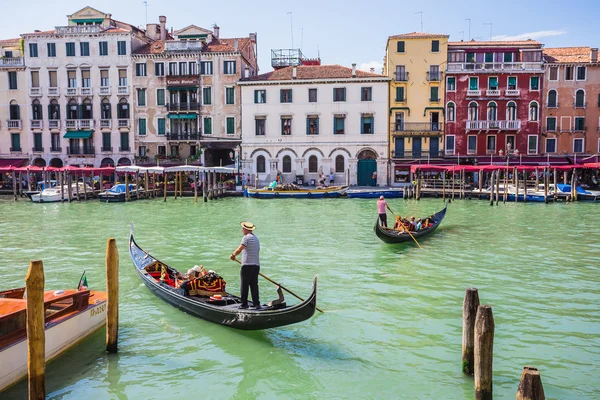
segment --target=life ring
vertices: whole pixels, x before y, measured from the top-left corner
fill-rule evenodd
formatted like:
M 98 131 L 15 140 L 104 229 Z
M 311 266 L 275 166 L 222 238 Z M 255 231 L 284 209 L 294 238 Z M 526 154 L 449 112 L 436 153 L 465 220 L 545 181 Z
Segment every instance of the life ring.
M 308 192 L 307 195 L 308 198 L 312 198 L 312 193 L 310 192 Z

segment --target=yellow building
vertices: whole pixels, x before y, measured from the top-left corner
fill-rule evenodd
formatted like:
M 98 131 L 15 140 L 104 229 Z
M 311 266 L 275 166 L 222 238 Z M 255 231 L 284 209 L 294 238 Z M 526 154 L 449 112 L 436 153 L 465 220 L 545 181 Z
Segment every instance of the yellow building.
M 445 77 L 443 73 L 446 67 L 448 35 L 413 32 L 389 37 L 386 46 L 386 56 L 384 62 L 384 74 L 392 78 L 390 85 L 390 158 L 393 162 L 391 184 L 400 184 L 409 181 L 408 166 L 416 160 L 429 161 L 443 156 L 442 146 L 443 140 Z

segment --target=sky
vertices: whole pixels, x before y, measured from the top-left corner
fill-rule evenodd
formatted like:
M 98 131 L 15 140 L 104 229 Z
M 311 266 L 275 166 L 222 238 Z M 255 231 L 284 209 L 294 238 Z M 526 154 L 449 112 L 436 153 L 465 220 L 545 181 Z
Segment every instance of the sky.
M 306 58 L 320 57 L 323 64 L 337 64 L 349 67 L 355 62 L 360 69 L 368 71 L 373 66 L 376 72 L 381 73 L 387 38 L 393 35 L 412 32 L 423 32 L 449 34 L 451 42 L 472 39 L 479 40 L 505 40 L 536 39 L 548 47 L 586 46 L 600 47 L 600 25 L 595 20 L 600 14 L 600 0 L 577 0 L 570 4 L 557 0 L 505 0 L 501 2 L 455 0 L 451 1 L 430 0 L 426 3 L 398 0 L 361 1 L 351 0 L 256 0 L 250 1 L 230 0 L 226 1 L 158 0 L 89 0 L 85 1 L 65 0 L 10 1 L 10 8 L 0 5 L 4 17 L 0 29 L 0 39 L 17 38 L 19 34 L 36 30 L 48 30 L 68 24 L 66 16 L 88 5 L 111 15 L 115 19 L 142 27 L 147 23 L 158 23 L 158 15 L 167 16 L 167 27 L 177 30 L 192 24 L 212 30 L 214 23 L 219 24 L 221 37 L 247 37 L 250 32 L 257 32 L 258 58 L 260 73 L 271 72 L 271 49 L 300 48 Z

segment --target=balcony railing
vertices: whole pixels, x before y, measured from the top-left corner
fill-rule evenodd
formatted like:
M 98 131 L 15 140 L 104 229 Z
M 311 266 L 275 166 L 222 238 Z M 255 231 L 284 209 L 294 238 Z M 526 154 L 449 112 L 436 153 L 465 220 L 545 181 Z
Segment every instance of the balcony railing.
M 49 129 L 60 129 L 61 123 L 60 125 L 60 120 L 49 120 L 48 123 Z
M 118 127 L 121 128 L 129 128 L 130 126 L 130 120 L 128 119 L 118 119 Z
M 56 146 L 57 147 L 53 146 L 50 148 L 50 152 L 62 152 L 62 147 Z
M 22 148 L 20 147 L 10 147 L 10 151 L 13 152 L 22 152 Z
M 77 129 L 77 121 L 79 120 L 73 119 L 67 119 L 65 122 L 65 128 L 68 129 Z
M 165 51 L 201 51 L 204 46 L 202 41 L 184 41 L 165 41 Z
M 15 119 L 13 120 L 7 120 L 7 128 L 10 129 L 21 129 L 22 127 L 22 121 L 20 120 Z
M 110 119 L 101 119 L 100 122 L 100 128 L 108 128 L 110 129 L 112 124 Z
M 427 80 L 431 82 L 437 82 L 441 80 L 441 72 L 433 72 L 433 73 L 428 71 L 427 74 Z
M 99 95 L 110 95 L 110 87 L 100 87 L 99 90 Z
M 119 147 L 119 152 L 130 152 L 131 150 L 132 149 L 128 146 L 124 147 Z
M 112 152 L 112 149 L 114 148 L 110 147 L 101 147 L 101 151 L 104 152 Z
M 201 132 L 197 131 L 193 131 L 195 132 L 177 133 L 169 132 L 166 134 L 167 140 L 176 141 L 196 140 L 200 140 L 201 138 Z
M 32 129 L 42 129 L 43 127 L 43 121 L 41 120 L 30 120 L 30 125 Z
M 189 103 L 169 103 L 166 105 L 168 111 L 196 111 L 200 109 L 200 103 L 196 102 L 193 102 Z
M 444 153 L 440 150 L 436 151 L 419 151 L 407 150 L 399 152 L 392 150 L 392 158 L 402 158 L 421 159 L 434 158 L 439 157 L 443 157 Z
M 79 130 L 80 129 L 92 129 L 94 126 L 94 120 L 90 119 L 82 119 L 78 121 Z
M 573 130 L 573 132 L 583 132 L 587 131 L 587 127 L 583 126 L 575 126 Z
M 514 89 L 507 89 L 505 92 L 505 96 L 510 97 L 516 97 L 520 96 L 520 90 Z
M 66 91 L 66 96 L 76 96 L 78 92 L 78 88 L 67 88 Z
M 404 122 L 402 123 L 395 123 L 394 128 L 395 132 L 439 132 L 443 131 L 443 123 L 431 123 L 433 122 L 426 123 L 422 123 Z
M 489 89 L 486 91 L 486 95 L 490 97 L 496 97 L 500 96 L 500 90 L 494 89 Z
M 44 148 L 42 147 L 33 147 L 32 150 L 32 152 L 36 153 L 40 153 L 44 152 Z
M 83 146 L 79 147 L 67 147 L 67 155 L 94 155 L 95 151 L 94 146 Z
M 5 58 L 0 58 L 0 67 L 20 67 L 25 65 L 23 57 L 3 57 Z
M 467 96 L 481 96 L 481 90 L 467 90 Z
M 58 96 L 59 94 L 59 88 L 57 87 L 51 87 L 49 88 L 48 89 L 48 96 Z
M 395 81 L 404 82 L 408 81 L 408 77 L 409 73 L 407 72 L 403 72 L 399 73 L 397 72 L 393 74 L 395 75 Z
M 88 87 L 84 87 L 80 88 L 80 95 L 84 96 L 88 96 L 92 95 L 92 88 Z
M 42 94 L 42 88 L 38 87 L 31 87 L 29 91 L 30 96 L 35 97 L 41 96 Z
M 119 86 L 118 89 L 117 94 L 120 95 L 128 95 L 129 93 L 129 87 L 127 86 Z
M 466 121 L 466 130 L 517 130 L 521 128 L 521 120 L 475 120 L 471 121 Z
M 100 33 L 104 28 L 99 25 L 78 25 L 76 26 L 59 26 L 55 27 L 57 35 L 74 34 L 87 34 Z
M 475 72 L 512 71 L 542 71 L 542 62 L 471 62 L 459 63 L 451 62 L 447 64 L 447 72 L 460 72 L 464 71 Z

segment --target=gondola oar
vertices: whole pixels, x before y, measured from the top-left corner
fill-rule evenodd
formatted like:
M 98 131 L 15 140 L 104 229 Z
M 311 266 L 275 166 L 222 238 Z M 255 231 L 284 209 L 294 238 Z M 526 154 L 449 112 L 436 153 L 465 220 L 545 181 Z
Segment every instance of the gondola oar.
M 416 239 L 410 232 L 408 228 L 409 227 L 405 227 L 404 224 L 402 224 L 405 230 L 415 242 L 420 249 L 422 249 L 422 248 Z M 394 212 L 390 209 L 390 212 L 395 216 Z M 389 207 L 388 208 L 389 210 Z
M 270 282 L 280 287 L 297 298 L 302 301 L 304 301 L 304 299 L 297 295 L 293 292 L 282 285 L 274 281 L 263 274 L 259 272 L 259 275 Z M 324 311 L 323 311 L 317 307 L 315 307 L 319 312 L 324 313 Z M 242 263 L 239 260 L 235 259 L 235 261 L 240 264 Z

